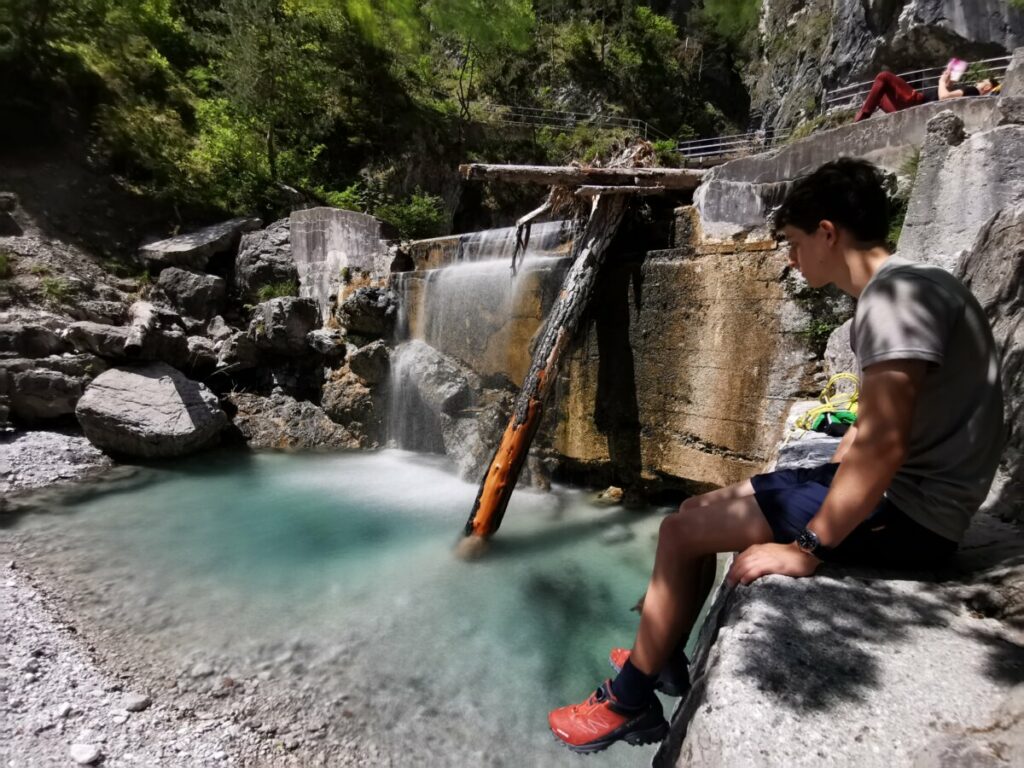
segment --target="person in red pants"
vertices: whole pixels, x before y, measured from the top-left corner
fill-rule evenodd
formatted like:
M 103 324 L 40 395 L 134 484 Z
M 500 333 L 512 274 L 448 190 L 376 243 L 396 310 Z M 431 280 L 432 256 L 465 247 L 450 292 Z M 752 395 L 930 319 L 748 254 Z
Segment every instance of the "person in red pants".
M 880 107 L 885 113 L 890 113 L 921 104 L 934 99 L 915 89 L 907 82 L 897 75 L 886 71 L 878 74 L 861 109 L 853 121 L 858 122 L 871 116 Z M 939 100 L 968 96 L 987 95 L 999 84 L 994 78 L 983 79 L 975 85 L 958 86 L 952 81 L 949 66 L 939 78 L 938 93 Z

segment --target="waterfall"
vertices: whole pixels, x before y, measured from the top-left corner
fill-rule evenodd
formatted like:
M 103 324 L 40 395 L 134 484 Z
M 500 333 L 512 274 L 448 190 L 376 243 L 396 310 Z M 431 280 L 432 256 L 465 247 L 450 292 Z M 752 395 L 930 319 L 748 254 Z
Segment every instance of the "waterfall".
M 434 403 L 424 403 L 423 392 L 433 393 L 436 384 L 413 380 L 440 366 L 446 369 L 446 375 L 480 388 L 478 377 L 497 383 L 521 384 L 530 364 L 530 341 L 542 324 L 568 266 L 568 227 L 561 222 L 536 224 L 518 274 L 513 278 L 510 267 L 515 244 L 514 227 L 460 235 L 459 259 L 442 268 L 392 274 L 392 286 L 399 298 L 398 337 L 412 343 L 398 345 L 392 359 L 391 386 L 388 432 L 392 445 L 408 449 L 443 452 L 442 428 L 445 418 Z

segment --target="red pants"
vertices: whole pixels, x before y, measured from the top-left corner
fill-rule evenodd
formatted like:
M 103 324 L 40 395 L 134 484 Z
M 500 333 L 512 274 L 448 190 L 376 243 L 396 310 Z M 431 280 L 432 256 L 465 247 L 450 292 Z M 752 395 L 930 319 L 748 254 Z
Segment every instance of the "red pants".
M 924 94 L 917 91 L 904 80 L 891 72 L 881 72 L 876 77 L 869 93 L 861 109 L 855 118 L 854 123 L 870 116 L 879 107 L 887 113 L 893 112 L 922 103 L 925 98 Z

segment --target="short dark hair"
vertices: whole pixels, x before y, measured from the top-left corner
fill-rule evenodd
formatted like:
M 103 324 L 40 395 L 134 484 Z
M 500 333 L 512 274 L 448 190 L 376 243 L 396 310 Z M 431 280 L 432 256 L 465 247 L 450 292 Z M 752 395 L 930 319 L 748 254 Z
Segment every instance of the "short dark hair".
M 808 233 L 814 233 L 822 220 L 827 220 L 851 233 L 859 243 L 874 245 L 886 243 L 889 227 L 889 201 L 883 185 L 883 175 L 875 165 L 862 160 L 845 157 L 825 164 L 812 173 L 797 180 L 786 195 L 773 217 L 773 230 L 776 236 L 785 225 L 794 226 Z

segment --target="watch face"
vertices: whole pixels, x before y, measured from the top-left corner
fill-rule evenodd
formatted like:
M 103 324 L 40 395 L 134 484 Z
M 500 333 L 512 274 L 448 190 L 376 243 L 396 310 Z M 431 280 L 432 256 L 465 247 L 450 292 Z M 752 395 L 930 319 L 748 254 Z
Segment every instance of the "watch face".
M 819 544 L 819 540 L 815 534 L 805 528 L 801 533 L 797 539 L 797 544 L 799 548 L 809 553 L 813 553 Z

